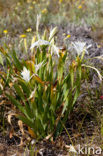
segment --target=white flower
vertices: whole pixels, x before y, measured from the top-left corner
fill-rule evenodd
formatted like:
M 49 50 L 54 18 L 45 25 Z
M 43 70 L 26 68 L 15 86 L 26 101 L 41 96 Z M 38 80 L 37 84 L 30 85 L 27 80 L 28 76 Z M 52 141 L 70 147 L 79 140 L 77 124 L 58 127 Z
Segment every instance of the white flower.
M 23 79 L 27 82 L 29 82 L 32 77 L 36 75 L 37 75 L 37 71 L 40 69 L 44 62 L 43 60 L 41 63 L 34 65 L 35 67 L 35 73 L 31 75 L 33 76 L 30 76 L 30 71 L 25 67 L 23 67 L 23 71 L 21 73 Z
M 69 152 L 77 153 L 77 152 L 73 146 L 71 145 L 70 144 Z
M 33 43 L 30 48 L 31 49 L 37 46 L 38 47 L 44 45 L 50 45 L 50 42 L 49 42 L 45 40 L 39 39 L 38 41 Z
M 30 71 L 25 67 L 23 67 L 23 72 L 22 70 L 21 74 L 23 78 L 26 82 L 29 82 L 31 78 L 30 75 Z
M 43 65 L 44 61 L 43 61 L 40 63 L 35 65 L 35 71 L 37 74 L 37 72 L 41 67 Z
M 60 57 L 59 54 L 59 48 L 54 45 L 52 45 L 51 50 L 51 55 L 53 55 L 53 53 L 57 55 L 59 57 Z
M 87 47 L 85 42 L 76 41 L 78 42 L 72 42 L 73 47 L 76 51 L 79 56 L 84 50 L 87 55 L 88 53 L 87 49 L 91 47 L 93 45 L 88 45 Z

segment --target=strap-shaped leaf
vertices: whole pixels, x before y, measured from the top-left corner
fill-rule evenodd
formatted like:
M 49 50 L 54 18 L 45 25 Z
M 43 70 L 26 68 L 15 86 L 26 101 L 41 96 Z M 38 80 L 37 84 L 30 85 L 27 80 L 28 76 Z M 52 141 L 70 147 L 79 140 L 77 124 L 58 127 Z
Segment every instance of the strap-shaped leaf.
M 72 67 L 71 66 L 70 71 L 71 83 L 72 88 L 73 87 L 74 81 L 74 71 Z
M 31 110 L 29 104 L 29 102 L 30 101 L 26 102 L 26 97 L 24 97 L 24 95 L 21 88 L 20 88 L 18 84 L 14 84 L 14 89 L 15 87 L 16 92 L 19 96 L 19 98 L 20 96 L 23 101 L 25 105 L 25 109 L 26 111 L 27 117 L 31 118 L 35 117 L 34 116 Z
M 0 52 L 4 55 L 5 55 L 6 57 L 7 53 L 3 48 L 4 47 L 0 47 Z
M 74 96 L 73 105 L 74 105 L 79 95 L 80 91 L 80 87 L 78 86 L 76 89 L 75 95 Z
M 34 77 L 37 82 L 43 85 L 44 85 L 44 81 L 43 81 L 38 77 L 40 76 L 35 75 Z
M 12 55 L 13 61 L 15 65 L 18 70 L 22 70 L 22 65 L 16 55 L 16 53 L 13 49 Z
M 3 59 L 0 53 L 0 64 L 4 65 L 3 64 Z
M 24 81 L 20 80 L 19 79 L 19 84 L 20 84 L 23 90 L 24 94 L 26 94 L 27 98 L 31 97 L 30 96 L 30 89 Z
M 13 104 L 24 114 L 26 114 L 25 108 L 21 105 L 19 101 L 18 101 L 12 96 L 8 94 L 6 94 L 6 95 Z
M 16 92 L 21 98 L 22 99 L 24 100 L 25 98 L 23 93 L 21 89 L 18 84 L 14 84 L 14 89 L 15 87 Z
M 25 124 L 31 128 L 34 128 L 34 124 L 33 124 L 32 120 L 31 120 L 24 116 L 19 116 L 17 117 L 25 123 Z

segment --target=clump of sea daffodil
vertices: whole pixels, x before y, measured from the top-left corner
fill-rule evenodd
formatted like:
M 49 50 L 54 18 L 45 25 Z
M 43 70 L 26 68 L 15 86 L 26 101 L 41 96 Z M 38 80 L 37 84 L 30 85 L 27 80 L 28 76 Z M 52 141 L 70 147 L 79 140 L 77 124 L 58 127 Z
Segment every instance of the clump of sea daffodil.
M 86 45 L 85 43 L 72 43 L 72 44 L 78 55 L 71 63 L 66 72 L 65 69 L 68 57 L 66 48 L 63 52 L 56 46 L 54 41 L 54 37 L 57 32 L 57 27 L 56 27 L 50 31 L 49 39 L 47 37 L 45 32 L 42 38 L 39 34 L 40 15 L 38 15 L 37 18 L 36 30 L 37 36 L 35 42 L 31 44 L 30 51 L 31 49 L 31 58 L 27 60 L 19 60 L 14 50 L 11 57 L 5 52 L 1 49 L 2 52 L 6 58 L 7 62 L 7 66 L 9 70 L 7 71 L 9 80 L 5 83 L 9 85 L 12 81 L 12 87 L 10 87 L 10 94 L 6 93 L 7 96 L 18 109 L 22 113 L 18 114 L 18 118 L 24 122 L 27 126 L 30 132 L 32 131 L 33 136 L 38 139 L 44 138 L 47 136 L 51 137 L 53 136 L 55 137 L 61 133 L 63 129 L 63 126 L 66 122 L 70 113 L 73 108 L 76 101 L 80 93 L 81 84 L 84 77 L 84 73 L 82 73 L 82 68 L 89 67 L 84 64 L 83 63 L 84 52 L 87 52 Z M 97 70 L 97 72 L 100 77 L 100 74 Z M 81 53 L 82 57 L 79 57 Z M 12 65 L 10 64 L 12 60 Z M 15 90 L 15 95 L 13 94 Z

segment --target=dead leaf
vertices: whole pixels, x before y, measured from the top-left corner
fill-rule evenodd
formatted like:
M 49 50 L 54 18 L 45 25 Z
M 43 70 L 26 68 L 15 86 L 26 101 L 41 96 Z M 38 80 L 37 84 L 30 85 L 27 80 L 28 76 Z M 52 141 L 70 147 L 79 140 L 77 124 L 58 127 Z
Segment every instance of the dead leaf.
M 12 127 L 9 134 L 9 138 L 12 138 L 14 133 L 14 131 L 13 127 Z
M 20 130 L 22 133 L 22 135 L 26 134 L 24 133 L 23 124 L 21 120 L 19 120 L 18 123 Z
M 15 113 L 10 113 L 7 118 L 9 123 L 11 124 L 9 125 L 12 125 L 11 120 L 12 116 L 17 116 L 17 114 Z
M 28 127 L 28 131 L 31 136 L 31 137 L 36 138 L 36 135 L 30 127 Z

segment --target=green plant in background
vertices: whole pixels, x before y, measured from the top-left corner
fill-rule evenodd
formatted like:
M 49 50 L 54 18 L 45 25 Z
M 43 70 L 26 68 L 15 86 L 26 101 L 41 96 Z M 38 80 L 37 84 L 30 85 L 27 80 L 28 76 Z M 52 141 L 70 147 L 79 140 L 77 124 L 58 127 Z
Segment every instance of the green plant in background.
M 42 38 L 39 34 L 39 30 L 40 16 L 37 16 L 36 32 L 37 36 L 37 41 L 31 44 L 30 50 L 31 52 L 31 58 L 24 60 L 19 60 L 14 50 L 9 53 L 5 52 L 1 47 L 1 53 L 5 56 L 7 69 L 7 73 L 5 75 L 6 79 L 8 76 L 8 80 L 6 84 L 10 93 L 6 92 L 6 95 L 16 107 L 20 110 L 21 114 L 18 114 L 18 118 L 24 122 L 28 127 L 29 131 L 33 131 L 33 136 L 38 139 L 44 138 L 47 136 L 53 136 L 55 137 L 61 133 L 63 129 L 63 125 L 67 122 L 68 116 L 72 110 L 77 99 L 80 93 L 81 84 L 84 80 L 84 76 L 83 69 L 86 67 L 92 67 L 90 66 L 86 66 L 83 62 L 84 55 L 87 51 L 88 48 L 84 42 L 78 42 L 72 43 L 73 48 L 77 53 L 75 58 L 69 65 L 66 72 L 65 68 L 68 58 L 67 51 L 60 51 L 58 47 L 56 46 L 54 41 L 54 37 L 57 32 L 57 28 L 52 29 L 50 33 L 49 38 L 45 30 Z M 100 77 L 101 76 L 98 70 L 96 70 Z M 4 82 L 5 84 L 5 79 L 1 76 Z
M 5 5 L 3 0 L 0 2 L 0 6 L 2 6 L 0 17 L 0 27 L 1 25 L 0 33 L 1 41 L 0 39 L 0 43 L 4 48 L 5 42 L 10 48 L 12 44 L 13 45 L 16 52 L 19 53 L 23 52 L 24 50 L 22 46 L 23 40 L 26 46 L 26 38 L 24 39 L 19 38 L 20 34 L 25 34 L 27 37 L 27 42 L 28 47 L 27 48 L 29 47 L 30 39 L 32 35 L 32 33 L 36 31 L 35 30 L 34 26 L 36 23 L 36 18 L 35 18 L 37 13 L 41 13 L 42 15 L 42 26 L 46 25 L 48 28 L 48 24 L 56 24 L 63 25 L 63 27 L 69 23 L 71 22 L 76 24 L 74 25 L 80 24 L 84 24 L 85 23 L 90 26 L 92 26 L 94 30 L 95 29 L 99 27 L 102 28 L 103 24 L 102 20 L 103 12 L 103 0 L 86 1 L 86 0 L 83 1 L 79 0 L 68 1 L 64 0 L 51 0 L 53 1 L 47 0 L 37 0 L 39 1 L 27 0 L 18 0 L 12 1 L 14 0 L 9 0 L 9 2 L 5 0 Z M 32 32 L 27 32 L 28 28 L 32 28 Z

